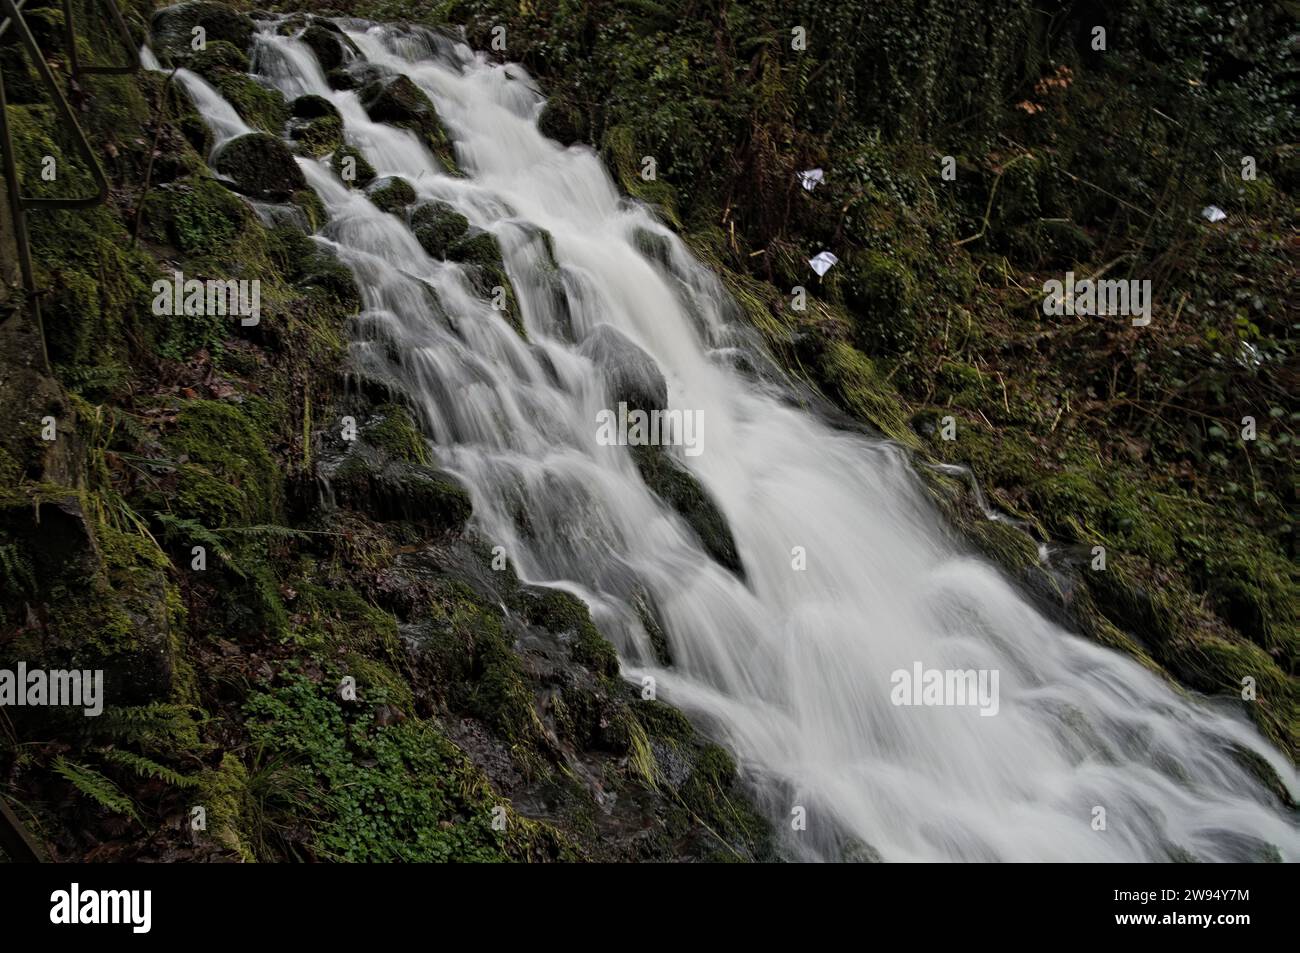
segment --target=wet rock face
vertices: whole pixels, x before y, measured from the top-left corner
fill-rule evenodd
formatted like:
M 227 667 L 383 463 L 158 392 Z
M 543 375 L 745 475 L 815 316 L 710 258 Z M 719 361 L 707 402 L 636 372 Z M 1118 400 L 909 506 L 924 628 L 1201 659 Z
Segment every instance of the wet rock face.
M 447 258 L 450 248 L 467 234 L 469 221 L 448 203 L 438 200 L 430 200 L 415 207 L 410 214 L 410 226 L 415 237 L 430 256 L 441 259 Z
M 288 130 L 289 135 L 305 153 L 314 156 L 324 155 L 337 149 L 342 143 L 343 126 L 341 117 L 336 108 L 324 97 L 308 94 L 295 99 L 290 107 L 291 117 Z
M 300 36 L 301 41 L 311 48 L 323 70 L 327 72 L 341 66 L 352 58 L 360 55 L 359 51 L 351 40 L 339 31 L 337 27 L 327 21 L 314 21 Z
M 696 534 L 711 557 L 721 565 L 739 576 L 744 577 L 744 568 L 739 556 L 734 537 L 724 516 L 714 500 L 698 480 L 663 447 L 656 446 L 630 447 L 635 462 L 645 484 L 680 515 Z
M 155 52 L 175 61 L 184 61 L 196 53 L 193 47 L 195 27 L 202 28 L 205 42 L 223 41 L 231 44 L 237 51 L 246 52 L 251 45 L 255 29 L 254 20 L 224 4 L 200 0 L 160 9 L 154 16 L 151 24 Z
M 213 165 L 219 175 L 227 179 L 235 190 L 251 197 L 272 200 L 286 200 L 293 192 L 306 187 L 305 179 L 292 154 L 279 138 L 266 133 L 251 133 L 231 140 L 219 147 L 212 157 Z
M 388 79 L 395 75 L 392 71 L 382 66 L 359 59 L 346 66 L 327 71 L 327 80 L 333 89 L 346 90 L 357 90 Z
M 545 105 L 539 117 L 539 129 L 542 134 L 557 141 L 562 145 L 567 146 L 586 139 L 588 133 L 586 117 L 574 106 L 561 100 L 553 99 Z
M 321 476 L 328 482 L 337 505 L 360 512 L 379 522 L 405 522 L 440 531 L 460 531 L 472 514 L 472 505 L 467 490 L 451 475 L 427 465 L 429 461 L 423 438 L 404 409 L 395 406 L 382 408 L 362 421 L 357 441 L 345 443 L 339 440 L 321 461 Z
M 331 166 L 344 182 L 353 187 L 363 188 L 372 182 L 376 175 L 375 169 L 358 149 L 348 145 L 344 145 L 336 149 L 331 159 Z
M 415 201 L 416 193 L 410 183 L 401 177 L 393 176 L 387 176 L 374 180 L 366 189 L 367 195 L 379 209 L 399 216 L 403 214 L 406 207 Z
M 667 399 L 666 381 L 651 356 L 619 331 L 607 324 L 600 324 L 583 341 L 581 353 L 595 363 L 605 376 L 614 403 L 625 402 L 629 409 L 649 411 L 666 407 Z
M 361 102 L 371 119 L 377 122 L 386 122 L 416 131 L 432 137 L 444 138 L 442 127 L 434 106 L 425 93 L 418 88 L 407 76 L 401 75 L 395 77 L 377 79 L 366 84 L 359 92 Z

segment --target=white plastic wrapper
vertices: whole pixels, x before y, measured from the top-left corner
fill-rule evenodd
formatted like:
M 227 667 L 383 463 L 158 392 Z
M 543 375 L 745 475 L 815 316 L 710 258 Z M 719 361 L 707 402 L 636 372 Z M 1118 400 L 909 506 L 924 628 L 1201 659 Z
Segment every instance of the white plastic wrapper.
M 811 192 L 824 180 L 824 172 L 820 167 L 798 173 L 802 186 L 806 190 Z
M 808 261 L 810 265 L 819 277 L 824 276 L 831 267 L 838 263 L 839 259 L 834 254 L 829 251 L 822 251 Z
M 1202 210 L 1202 216 L 1212 223 L 1220 221 L 1227 217 L 1226 213 L 1216 205 L 1211 205 Z

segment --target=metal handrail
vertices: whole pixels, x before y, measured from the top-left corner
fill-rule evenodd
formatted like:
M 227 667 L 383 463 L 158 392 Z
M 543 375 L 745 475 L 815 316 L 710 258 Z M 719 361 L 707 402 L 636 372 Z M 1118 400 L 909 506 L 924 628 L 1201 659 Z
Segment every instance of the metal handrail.
M 50 368 L 37 296 L 39 292 L 36 283 L 26 223 L 26 210 L 34 208 L 87 208 L 102 204 L 110 194 L 108 179 L 62 90 L 38 46 L 22 13 L 26 0 L 0 0 L 0 11 L 5 17 L 0 23 L 0 38 L 11 28 L 15 29 L 29 58 L 50 96 L 59 118 L 71 133 L 75 149 L 88 169 L 95 185 L 95 195 L 70 198 L 49 198 L 22 195 L 18 178 L 17 162 L 9 129 L 3 75 L 0 73 L 0 147 L 4 154 L 4 172 L 22 280 L 27 291 L 39 334 L 44 365 L 48 372 Z M 72 78 L 87 74 L 124 74 L 138 71 L 140 67 L 139 55 L 115 0 L 99 0 L 109 15 L 128 55 L 127 64 L 82 66 L 76 53 L 75 17 L 72 0 L 64 0 L 65 23 Z
M 0 23 L 0 38 L 13 27 L 53 102 L 59 117 L 72 134 L 75 146 L 95 182 L 96 190 L 93 196 L 70 198 L 46 198 L 21 195 L 16 158 L 8 122 L 3 73 L 0 71 L 0 143 L 9 209 L 12 220 L 22 279 L 38 334 L 44 366 L 48 374 L 50 368 L 26 224 L 26 211 L 33 208 L 86 208 L 102 204 L 110 194 L 108 179 L 54 75 L 39 48 L 22 14 L 25 0 L 0 0 L 0 11 L 5 17 Z M 77 57 L 73 0 L 63 0 L 69 62 L 73 79 L 86 74 L 128 74 L 140 69 L 139 55 L 115 0 L 99 0 L 107 10 L 129 58 L 126 64 L 82 66 Z M 41 846 L 0 798 L 0 846 L 12 861 L 39 862 L 45 860 Z

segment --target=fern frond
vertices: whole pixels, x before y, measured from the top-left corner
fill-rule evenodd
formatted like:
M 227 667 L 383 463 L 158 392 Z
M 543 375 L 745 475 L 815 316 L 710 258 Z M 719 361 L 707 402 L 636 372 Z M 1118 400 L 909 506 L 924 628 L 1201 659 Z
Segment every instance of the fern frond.
M 54 771 L 68 781 L 83 795 L 90 798 L 103 807 L 115 813 L 124 814 L 139 822 L 139 817 L 134 804 L 112 781 L 97 771 L 84 765 L 69 761 L 61 756 L 54 761 Z
M 133 770 L 138 776 L 160 780 L 177 787 L 191 787 L 199 783 L 197 778 L 181 774 L 173 769 L 140 755 L 120 749 L 101 749 L 100 753 L 106 761 Z
M 207 718 L 205 711 L 190 706 L 156 702 L 147 705 L 108 707 L 95 721 L 95 734 L 122 743 L 132 743 L 154 751 L 195 751 L 203 747 L 198 732 L 199 725 Z
M 226 547 L 219 531 L 210 530 L 193 519 L 177 517 L 167 513 L 155 512 L 154 517 L 161 527 L 164 539 L 171 543 L 180 542 L 192 545 L 196 544 L 204 546 L 220 559 L 224 565 L 241 578 L 246 578 L 246 574 Z

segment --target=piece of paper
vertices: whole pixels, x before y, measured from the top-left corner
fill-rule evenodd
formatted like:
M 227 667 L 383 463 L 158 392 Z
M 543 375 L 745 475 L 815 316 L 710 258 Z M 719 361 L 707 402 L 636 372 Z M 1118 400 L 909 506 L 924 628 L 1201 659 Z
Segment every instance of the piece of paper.
M 1202 216 L 1211 222 L 1219 222 L 1227 217 L 1226 213 L 1220 208 L 1214 205 L 1211 205 L 1202 210 Z
M 839 259 L 834 254 L 829 251 L 822 251 L 813 258 L 809 260 L 809 263 L 818 276 L 824 276 L 827 271 L 833 266 L 838 263 Z
M 820 167 L 798 173 L 802 186 L 806 190 L 811 192 L 824 180 L 824 172 Z

